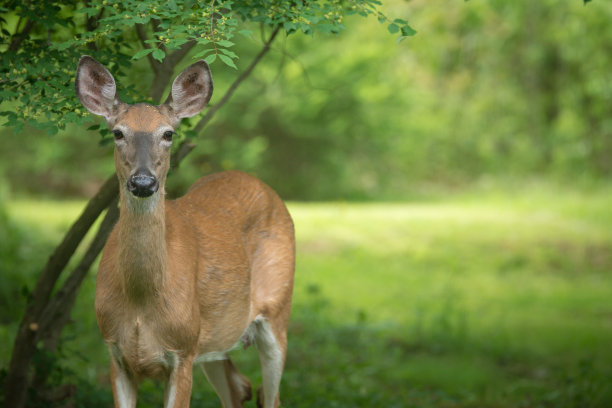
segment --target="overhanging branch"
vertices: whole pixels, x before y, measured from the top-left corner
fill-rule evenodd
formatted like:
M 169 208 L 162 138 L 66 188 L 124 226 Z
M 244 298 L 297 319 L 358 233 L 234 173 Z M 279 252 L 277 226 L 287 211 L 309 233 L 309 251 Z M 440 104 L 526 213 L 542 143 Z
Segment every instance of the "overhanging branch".
M 281 26 L 276 26 L 269 39 L 265 42 L 263 47 L 247 68 L 234 82 L 222 98 L 213 106 L 209 109 L 202 119 L 198 122 L 194 128 L 195 133 L 200 131 L 212 118 L 217 111 L 226 103 L 227 103 L 236 90 L 243 81 L 250 76 L 255 67 L 269 51 L 272 43 L 280 30 Z
M 12 38 L 11 42 L 9 46 L 8 51 L 15 52 L 18 50 L 23 40 L 27 37 L 29 33 L 35 25 L 35 20 L 29 19 L 21 32 L 15 34 Z
M 150 44 L 146 43 L 147 37 L 144 30 L 144 25 L 142 24 L 135 24 L 135 29 L 142 46 L 146 49 L 151 49 Z M 150 52 L 147 56 L 150 65 L 154 72 L 156 73 L 158 69 L 156 62 L 153 58 Z
M 250 76 L 256 66 L 269 51 L 272 43 L 280 30 L 281 26 L 276 26 L 269 39 L 264 44 L 264 45 L 260 51 L 255 57 L 247 68 L 232 84 L 218 103 L 210 107 L 202 119 L 200 119 L 193 130 L 197 133 L 202 130 L 220 108 L 225 105 L 242 82 Z M 196 146 L 191 140 L 183 140 L 179 147 L 172 156 L 171 161 L 171 168 L 176 169 L 182 159 L 188 155 Z

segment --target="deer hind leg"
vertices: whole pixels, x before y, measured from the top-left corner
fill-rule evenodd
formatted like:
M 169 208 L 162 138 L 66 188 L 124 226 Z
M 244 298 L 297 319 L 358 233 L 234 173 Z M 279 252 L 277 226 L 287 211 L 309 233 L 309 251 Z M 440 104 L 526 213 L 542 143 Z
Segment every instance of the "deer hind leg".
M 257 405 L 263 408 L 275 408 L 280 405 L 279 388 L 285 361 L 287 346 L 287 331 L 291 310 L 291 302 L 293 287 L 295 263 L 295 246 L 293 230 L 289 215 L 285 214 L 286 218 L 280 222 L 269 227 L 266 234 L 260 235 L 264 238 L 257 243 L 252 265 L 251 288 L 253 337 L 259 353 L 263 383 L 258 392 Z
M 237 370 L 229 358 L 223 360 L 211 361 L 202 363 L 202 368 L 207 378 L 221 400 L 223 408 L 233 408 L 242 407 L 244 403 L 252 398 L 251 382 Z
M 280 332 L 274 330 L 265 318 L 259 318 L 255 320 L 255 342 L 257 346 L 262 372 L 262 385 L 258 390 L 257 406 L 263 408 L 275 408 L 280 405 L 279 388 L 285 359 L 286 347 L 286 334 L 284 331 Z

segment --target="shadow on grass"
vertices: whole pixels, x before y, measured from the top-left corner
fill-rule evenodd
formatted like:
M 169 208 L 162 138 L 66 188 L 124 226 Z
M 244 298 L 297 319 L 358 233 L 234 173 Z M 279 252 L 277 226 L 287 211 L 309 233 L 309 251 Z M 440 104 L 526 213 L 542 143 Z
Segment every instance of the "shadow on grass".
M 368 323 L 365 312 L 357 312 L 355 322 L 339 325 L 329 320 L 331 304 L 324 299 L 314 287 L 307 303 L 296 306 L 290 331 L 290 345 L 282 390 L 284 404 L 293 407 L 355 407 L 359 406 L 386 407 L 612 407 L 611 370 L 588 358 L 568 363 L 506 348 L 504 342 L 492 339 L 472 338 L 461 313 L 450 306 L 442 308 L 438 316 L 433 316 L 428 324 L 407 328 L 392 324 Z

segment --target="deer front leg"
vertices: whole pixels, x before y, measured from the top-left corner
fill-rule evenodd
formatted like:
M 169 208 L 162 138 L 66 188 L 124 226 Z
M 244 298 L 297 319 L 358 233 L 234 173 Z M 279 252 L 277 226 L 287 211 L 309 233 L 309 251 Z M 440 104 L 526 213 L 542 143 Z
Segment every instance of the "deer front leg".
M 164 408 L 188 408 L 190 404 L 191 391 L 192 387 L 192 358 L 181 360 L 177 357 L 175 357 L 175 363 L 168 379 L 165 390 L 165 399 Z
M 116 361 L 114 357 L 111 357 L 110 369 L 110 373 L 112 388 L 114 399 L 115 408 L 135 408 L 137 400 L 137 384 L 133 377 Z

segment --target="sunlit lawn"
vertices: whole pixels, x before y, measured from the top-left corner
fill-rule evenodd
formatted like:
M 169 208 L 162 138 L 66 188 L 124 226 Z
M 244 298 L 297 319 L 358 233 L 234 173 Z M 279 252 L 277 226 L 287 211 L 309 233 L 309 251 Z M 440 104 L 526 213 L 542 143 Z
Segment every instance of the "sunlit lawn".
M 391 407 L 611 407 L 612 403 L 612 191 L 601 189 L 589 192 L 535 187 L 515 193 L 482 193 L 402 204 L 290 204 L 297 231 L 298 261 L 289 351 L 281 398 L 287 407 Z M 67 331 L 63 353 L 68 365 L 91 383 L 102 383 L 107 369 L 105 350 L 97 334 L 92 306 L 94 274 L 86 281 L 73 316 L 75 322 Z M 23 229 L 55 241 L 83 204 L 40 201 L 16 201 L 9 203 L 10 215 Z M 196 373 L 192 406 L 219 406 L 202 373 Z M 233 353 L 238 364 L 256 385 L 260 382 L 255 353 L 250 350 Z M 146 400 L 156 406 L 161 404 L 161 393 L 153 384 L 145 384 Z

